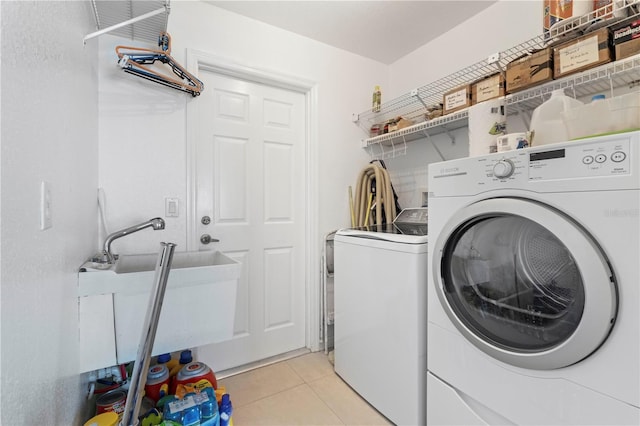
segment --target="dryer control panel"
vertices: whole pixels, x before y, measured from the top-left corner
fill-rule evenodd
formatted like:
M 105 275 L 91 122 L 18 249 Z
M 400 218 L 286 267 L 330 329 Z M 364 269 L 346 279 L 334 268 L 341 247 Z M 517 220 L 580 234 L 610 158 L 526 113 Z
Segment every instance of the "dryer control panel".
M 621 175 L 630 174 L 630 139 L 616 139 L 618 140 L 597 141 L 591 142 L 583 141 L 573 144 L 564 144 L 560 147 L 555 148 L 551 147 L 547 150 L 531 150 L 528 154 L 528 168 L 529 180 L 578 178 L 583 177 Z
M 581 191 L 599 190 L 640 189 L 640 131 L 629 132 L 530 148 L 521 149 L 475 157 L 456 159 L 429 165 L 429 196 L 453 196 L 477 194 L 494 190 L 526 190 L 538 192 Z

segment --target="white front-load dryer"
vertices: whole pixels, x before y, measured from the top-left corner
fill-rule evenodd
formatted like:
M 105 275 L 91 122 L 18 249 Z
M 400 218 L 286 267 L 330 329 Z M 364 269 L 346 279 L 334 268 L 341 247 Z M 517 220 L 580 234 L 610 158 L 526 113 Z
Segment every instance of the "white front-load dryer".
M 427 424 L 452 424 L 605 425 L 640 424 L 640 170 L 640 131 L 437 163 L 429 166 L 429 246 L 427 396 Z

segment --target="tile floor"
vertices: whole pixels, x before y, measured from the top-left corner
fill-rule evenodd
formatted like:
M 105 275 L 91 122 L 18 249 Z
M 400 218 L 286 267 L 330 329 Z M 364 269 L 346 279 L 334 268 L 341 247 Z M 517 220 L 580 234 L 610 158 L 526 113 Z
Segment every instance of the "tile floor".
M 322 352 L 315 352 L 219 380 L 230 395 L 233 405 L 233 426 L 274 425 L 392 425 L 389 421 L 366 402 L 336 375 L 326 355 Z

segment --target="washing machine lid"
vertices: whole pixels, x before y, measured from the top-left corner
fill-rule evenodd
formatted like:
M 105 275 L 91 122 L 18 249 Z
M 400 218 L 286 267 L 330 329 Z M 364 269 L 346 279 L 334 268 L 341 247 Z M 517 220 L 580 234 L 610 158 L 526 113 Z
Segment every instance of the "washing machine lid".
M 535 201 L 512 198 L 497 198 L 478 202 L 464 208 L 453 215 L 435 242 L 433 253 L 433 270 L 438 297 L 451 321 L 468 340 L 490 356 L 515 366 L 534 369 L 556 369 L 576 363 L 592 354 L 609 335 L 617 314 L 617 285 L 605 256 L 595 240 L 575 221 L 557 210 Z
M 393 223 L 353 228 L 340 229 L 337 234 L 356 237 L 375 239 L 386 241 L 410 244 L 423 244 L 427 243 L 428 231 L 428 212 L 427 208 L 408 208 L 401 211 L 397 216 Z

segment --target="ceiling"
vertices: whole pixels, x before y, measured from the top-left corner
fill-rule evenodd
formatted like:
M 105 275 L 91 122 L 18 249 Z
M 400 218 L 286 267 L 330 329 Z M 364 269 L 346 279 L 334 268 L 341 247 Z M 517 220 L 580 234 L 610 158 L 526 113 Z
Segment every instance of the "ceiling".
M 339 0 L 309 1 L 304 0 L 292 1 L 245 1 L 241 0 L 227 1 L 206 0 L 207 3 L 324 43 L 386 64 L 390 64 L 495 3 L 498 0 L 430 0 L 414 1 L 392 0 L 364 1 L 343 1 Z

